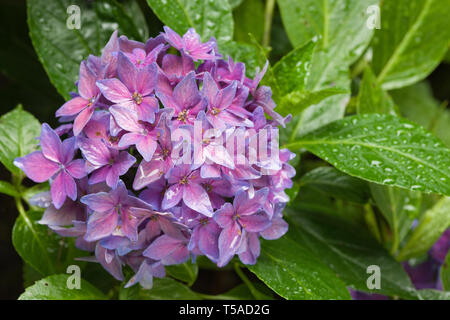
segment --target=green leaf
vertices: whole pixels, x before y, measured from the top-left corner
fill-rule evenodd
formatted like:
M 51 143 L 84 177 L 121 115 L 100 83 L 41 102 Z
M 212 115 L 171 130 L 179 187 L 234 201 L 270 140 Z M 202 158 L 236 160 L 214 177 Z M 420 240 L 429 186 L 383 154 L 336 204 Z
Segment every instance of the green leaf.
M 0 181 L 0 193 L 1 193 L 14 197 L 20 196 L 20 195 L 13 185 L 8 182 L 4 181 Z
M 166 273 L 176 279 L 180 280 L 188 284 L 188 286 L 192 286 L 196 280 L 198 275 L 198 265 L 190 262 L 188 262 L 178 265 L 166 266 Z
M 300 180 L 300 188 L 307 186 L 327 195 L 340 199 L 362 204 L 367 203 L 369 196 L 369 189 L 367 183 L 364 181 L 345 174 L 331 167 L 320 167 L 306 173 Z
M 70 275 L 59 274 L 57 275 L 53 275 L 36 282 L 35 284 L 27 288 L 23 294 L 19 298 L 19 300 L 107 300 L 106 296 L 84 279 L 81 279 L 81 289 L 69 289 L 67 285 Z
M 74 247 L 73 239 L 60 237 L 51 231 L 47 226 L 36 223 L 42 217 L 42 212 L 36 211 L 28 211 L 20 214 L 15 223 L 12 233 L 12 240 L 14 247 L 23 260 L 36 270 L 40 272 L 43 276 L 54 274 L 58 272 L 65 272 L 65 268 L 69 265 L 74 263 L 74 257 L 83 254 Z
M 234 9 L 238 7 L 243 1 L 244 0 L 228 0 L 229 3 L 232 9 Z
M 314 0 L 278 0 L 282 18 L 289 37 L 294 46 L 299 46 L 311 40 L 317 42 L 316 49 L 311 64 L 310 75 L 305 89 L 312 92 L 332 87 L 342 88 L 350 92 L 349 66 L 361 55 L 371 40 L 373 33 L 366 25 L 368 17 L 365 12 L 370 5 L 378 4 L 378 0 L 343 0 L 338 2 L 327 0 L 320 1 Z M 299 116 L 295 117 L 288 128 L 291 132 L 289 140 L 291 142 L 300 135 L 306 134 L 331 122 L 343 118 L 349 97 L 348 93 L 330 97 L 317 104 L 308 108 Z
M 199 300 L 200 298 L 196 293 L 192 291 L 186 286 L 179 282 L 169 278 L 163 278 L 161 279 L 154 279 L 153 288 L 149 290 L 144 289 L 138 285 L 129 288 L 125 288 L 121 287 L 119 294 L 119 299 L 122 300 Z
M 211 37 L 215 37 L 219 43 L 226 42 L 232 40 L 233 30 L 233 19 L 230 6 L 228 1 L 216 0 L 200 0 L 196 1 L 182 0 L 171 1 L 161 0 L 147 0 L 148 4 L 161 21 L 180 34 L 184 34 L 190 27 L 195 28 L 205 42 Z
M 381 86 L 379 85 L 375 76 L 369 66 L 365 71 L 361 85 L 358 97 L 357 112 L 358 114 L 371 113 L 376 113 L 398 115 L 397 109 L 392 99 L 387 92 L 383 90 Z
M 43 0 L 33 0 L 27 1 L 28 17 L 28 24 L 33 45 L 51 81 L 61 95 L 67 99 L 70 99 L 70 92 L 75 90 L 75 82 L 78 78 L 80 62 L 90 54 L 99 55 L 114 30 L 119 29 L 119 32 L 137 40 L 145 40 L 141 37 L 142 27 L 136 27 L 134 20 L 142 21 L 141 17 L 129 16 L 121 4 L 114 0 L 104 0 L 92 2 L 88 2 L 81 0 L 56 0 L 51 2 Z M 76 5 L 80 8 L 81 24 L 81 29 L 69 29 L 66 24 L 69 15 L 66 9 L 71 5 Z
M 0 160 L 10 172 L 16 175 L 22 175 L 21 170 L 14 165 L 13 162 L 15 158 L 24 156 L 36 150 L 37 150 L 38 141 L 36 139 L 40 134 L 40 129 L 41 129 L 39 121 L 29 113 L 23 110 L 21 104 L 12 111 L 7 113 L 0 117 Z
M 315 39 L 318 43 L 318 47 L 325 49 L 328 48 L 334 52 L 329 56 L 332 57 L 337 54 L 344 56 L 348 56 L 352 62 L 361 54 L 369 42 L 373 32 L 366 25 L 368 17 L 366 13 L 367 8 L 371 5 L 377 4 L 378 0 L 343 0 L 337 1 L 325 0 L 321 1 L 313 0 L 277 0 L 281 13 L 282 19 L 288 35 L 294 47 L 302 45 L 311 39 Z
M 432 72 L 442 60 L 448 48 L 450 36 L 450 22 L 448 18 L 450 14 L 450 0 L 391 0 L 382 2 L 381 13 L 381 29 L 376 30 L 373 51 L 373 61 L 374 71 L 377 75 L 378 82 L 382 84 L 384 89 L 392 89 L 406 86 L 422 80 Z
M 329 97 L 348 92 L 344 89 L 334 88 L 329 88 L 313 92 L 307 91 L 294 91 L 282 97 L 277 107 L 276 111 L 280 114 L 285 116 L 289 114 L 296 116 L 309 107 L 317 104 Z
M 394 99 L 395 103 L 399 106 L 401 114 L 408 119 L 421 125 L 431 131 L 445 143 L 450 148 L 450 130 L 447 129 L 450 127 L 450 111 L 445 109 L 446 105 L 439 102 L 434 98 L 430 85 L 426 82 L 422 82 L 417 84 L 389 92 Z
M 423 289 L 417 291 L 418 299 L 423 300 L 450 300 L 450 292 L 446 291 L 441 291 L 430 289 Z
M 304 300 L 331 299 L 350 299 L 349 293 L 344 282 L 337 278 L 333 271 L 327 266 L 322 263 L 321 259 L 312 253 L 301 243 L 297 242 L 298 229 L 290 225 L 290 231 L 280 239 L 275 241 L 261 241 L 261 253 L 256 264 L 248 267 L 260 279 L 270 288 L 284 298 L 295 300 L 299 299 Z
M 340 279 L 357 290 L 371 292 L 367 286 L 367 279 L 371 276 L 367 272 L 367 268 L 372 265 L 379 265 L 381 272 L 381 289 L 371 291 L 378 294 L 394 295 L 405 298 L 415 298 L 414 288 L 402 266 L 391 257 L 370 234 L 364 227 L 354 225 L 340 218 L 319 212 L 310 212 L 298 211 L 294 209 L 287 211 L 291 228 L 296 228 L 296 243 L 308 248 L 325 264 L 335 271 Z
M 420 193 L 408 190 L 397 188 L 373 184 L 370 184 L 371 192 L 377 206 L 387 221 L 391 229 L 393 238 L 392 240 L 391 253 L 396 254 L 400 244 L 410 230 L 414 220 L 420 215 L 421 203 L 422 198 Z
M 315 43 L 311 41 L 304 45 L 293 50 L 274 65 L 272 69 L 276 83 L 270 83 L 275 98 L 283 96 L 295 90 L 298 91 L 302 91 L 305 87 L 310 68 L 313 51 L 315 47 Z
M 264 0 L 247 0 L 242 2 L 237 9 L 233 11 L 234 21 L 235 26 L 234 31 L 234 38 L 236 41 L 245 42 L 243 43 L 249 42 L 249 38 L 248 34 L 251 33 L 253 34 L 258 42 L 261 43 L 262 41 L 264 30 L 264 23 L 262 23 L 264 20 Z
M 450 252 L 448 252 L 446 256 L 445 261 L 441 268 L 440 274 L 441 282 L 442 280 L 442 285 L 444 290 L 450 291 Z
M 380 184 L 390 185 L 419 191 L 450 195 L 450 150 L 423 128 L 403 119 L 389 115 L 369 114 L 354 116 L 337 121 L 300 138 L 296 142 L 283 146 L 292 149 L 305 148 L 347 174 Z
M 444 197 L 433 207 L 425 212 L 421 218 L 417 227 L 413 231 L 406 244 L 400 251 L 397 257 L 398 260 L 401 261 L 416 257 L 425 254 L 438 239 L 441 235 L 450 225 L 450 198 Z

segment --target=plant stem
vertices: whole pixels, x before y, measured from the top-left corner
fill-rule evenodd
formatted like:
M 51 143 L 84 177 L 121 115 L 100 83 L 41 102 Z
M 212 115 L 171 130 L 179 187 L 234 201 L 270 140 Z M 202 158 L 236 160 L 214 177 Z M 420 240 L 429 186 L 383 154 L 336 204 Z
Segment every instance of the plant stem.
M 258 290 L 254 287 L 252 283 L 247 277 L 241 269 L 239 265 L 239 263 L 234 263 L 234 269 L 237 274 L 248 288 L 251 293 L 254 297 L 255 299 L 259 300 L 264 298 Z
M 264 31 L 262 43 L 263 47 L 267 47 L 270 46 L 270 38 L 272 22 L 274 8 L 275 6 L 275 0 L 268 0 L 266 1 L 265 14 Z

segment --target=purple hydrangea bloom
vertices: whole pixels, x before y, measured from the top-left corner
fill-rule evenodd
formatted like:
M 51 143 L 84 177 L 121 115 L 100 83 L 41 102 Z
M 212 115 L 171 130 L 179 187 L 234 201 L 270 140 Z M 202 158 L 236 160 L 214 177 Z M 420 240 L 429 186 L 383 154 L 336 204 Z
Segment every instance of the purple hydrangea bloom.
M 215 39 L 202 43 L 200 36 L 192 28 L 182 37 L 166 26 L 164 32 L 144 43 L 129 39 L 114 32 L 100 57 L 90 55 L 80 66 L 78 92 L 55 113 L 62 123 L 55 131 L 44 123 L 40 139 L 40 149 L 14 162 L 32 180 L 39 183 L 50 180 L 50 191 L 35 196 L 32 203 L 46 208 L 40 223 L 64 237 L 73 237 L 77 247 L 92 254 L 82 260 L 97 262 L 115 278 L 124 282 L 123 266 L 128 265 L 135 273 L 126 283 L 126 288 L 138 283 L 145 288 L 152 288 L 154 278 L 165 277 L 165 266 L 182 263 L 203 255 L 222 268 L 236 255 L 245 264 L 255 264 L 261 251 L 259 238 L 271 240 L 284 236 L 289 226 L 283 219 L 283 210 L 289 199 L 284 190 L 291 187 L 295 170 L 288 163 L 294 156 L 289 150 L 272 151 L 268 146 L 278 138 L 277 126 L 284 126 L 289 119 L 276 114 L 270 88 L 259 86 L 267 66 L 252 79 L 246 76 L 244 64 L 219 56 Z

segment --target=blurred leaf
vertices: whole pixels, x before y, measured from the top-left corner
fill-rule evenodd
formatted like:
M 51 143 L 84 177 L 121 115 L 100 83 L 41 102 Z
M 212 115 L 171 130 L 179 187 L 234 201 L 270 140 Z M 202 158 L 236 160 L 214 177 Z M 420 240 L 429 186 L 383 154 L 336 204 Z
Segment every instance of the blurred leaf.
M 388 0 L 382 2 L 381 11 L 381 29 L 376 30 L 373 51 L 373 61 L 374 71 L 377 75 L 378 82 L 382 84 L 384 89 L 392 89 L 406 86 L 422 80 L 434 70 L 443 58 L 448 48 L 450 37 L 450 22 L 448 18 L 450 14 L 450 0 Z
M 245 43 L 249 42 L 249 38 L 248 34 L 251 33 L 253 34 L 258 42 L 261 43 L 262 41 L 264 30 L 264 0 L 246 0 L 241 3 L 233 12 L 235 28 L 234 29 L 234 39 L 239 42 L 243 42 Z
M 396 103 L 398 105 L 403 116 L 421 125 L 431 131 L 445 143 L 450 148 L 450 111 L 444 109 L 445 105 L 440 104 L 433 96 L 430 86 L 427 82 L 422 82 L 417 84 L 390 92 Z
M 448 252 L 446 256 L 445 261 L 441 268 L 440 275 L 440 276 L 442 283 L 443 289 L 447 291 L 450 291 L 450 252 Z
M 392 99 L 387 92 L 382 89 L 382 87 L 378 84 L 377 80 L 370 67 L 367 67 L 364 74 L 359 93 L 358 97 L 357 112 L 358 114 L 371 113 L 377 113 L 397 115 L 398 114 L 397 109 Z
M 149 290 L 144 289 L 138 285 L 126 289 L 122 287 L 119 292 L 119 299 L 122 300 L 199 300 L 200 298 L 196 293 L 192 291 L 186 286 L 179 282 L 169 278 L 164 278 L 160 279 L 154 279 L 153 288 Z
M 391 253 L 395 254 L 400 244 L 410 230 L 414 220 L 419 216 L 421 207 L 421 200 L 422 198 L 420 193 L 409 190 L 373 184 L 370 184 L 371 192 L 377 206 L 389 224 L 390 227 L 393 234 L 393 241 Z
M 190 262 L 188 262 L 178 265 L 167 266 L 166 269 L 167 274 L 173 277 L 186 283 L 187 283 L 188 286 L 192 286 L 196 280 L 198 275 L 198 265 Z
M 147 0 L 148 4 L 161 21 L 178 33 L 182 35 L 190 28 L 195 28 L 197 32 L 201 35 L 203 41 L 209 40 L 211 37 L 215 37 L 219 43 L 227 42 L 232 40 L 233 30 L 233 19 L 230 6 L 228 1 L 216 0 L 199 0 L 195 1 L 183 0 L 172 1 L 162 0 Z
M 350 299 L 349 293 L 344 282 L 337 278 L 333 271 L 321 262 L 320 258 L 317 257 L 306 248 L 303 243 L 298 243 L 296 236 L 300 231 L 291 225 L 288 233 L 280 239 L 273 241 L 261 240 L 261 254 L 256 264 L 248 267 L 255 274 L 270 288 L 283 297 L 287 299 L 315 300 L 320 299 Z
M 4 181 L 0 181 L 0 193 L 1 193 L 14 197 L 20 196 L 18 192 L 13 185 L 8 182 Z
M 301 177 L 300 182 L 300 188 L 307 186 L 316 190 L 321 193 L 323 193 L 336 198 L 362 204 L 367 203 L 369 196 L 369 189 L 367 183 L 364 181 L 345 174 L 332 167 L 320 167 L 310 171 Z
M 308 248 L 325 264 L 335 271 L 341 281 L 358 290 L 370 292 L 367 286 L 367 279 L 371 275 L 367 273 L 367 268 L 372 265 L 380 266 L 381 271 L 381 288 L 371 292 L 407 298 L 415 298 L 414 288 L 402 266 L 397 262 L 372 238 L 367 230 L 360 226 L 355 226 L 342 219 L 318 212 L 311 213 L 301 212 L 294 210 L 288 212 L 290 228 L 296 228 L 295 237 L 296 243 Z
M 34 283 L 42 278 L 42 275 L 32 267 L 26 263 L 23 263 L 23 286 L 26 288 L 33 285 Z
M 58 272 L 65 272 L 67 266 L 74 263 L 74 258 L 83 254 L 75 248 L 73 239 L 69 238 L 62 238 L 51 231 L 47 226 L 36 223 L 42 217 L 42 212 L 34 211 L 30 211 L 20 214 L 16 220 L 12 233 L 12 240 L 14 247 L 23 260 L 36 270 L 40 272 L 43 276 L 54 274 Z
M 450 225 L 450 198 L 444 196 L 435 206 L 425 212 L 425 213 L 421 218 L 416 228 L 412 232 L 405 245 L 400 251 L 397 257 L 398 261 L 402 261 L 425 254 L 438 239 L 441 235 Z
M 305 89 L 312 92 L 332 87 L 342 88 L 350 93 L 349 66 L 361 55 L 371 40 L 373 33 L 366 25 L 367 19 L 366 11 L 368 6 L 378 4 L 378 0 L 361 0 L 357 1 L 349 0 L 336 1 L 296 0 L 278 0 L 282 18 L 288 35 L 294 46 L 299 46 L 311 40 L 318 43 L 311 64 L 310 76 Z M 289 142 L 294 141 L 296 137 L 308 133 L 344 116 L 346 106 L 349 98 L 349 94 L 342 94 L 332 96 L 308 108 L 300 115 L 294 118 L 287 130 L 290 132 Z
M 299 114 L 310 106 L 315 105 L 327 98 L 338 94 L 342 94 L 348 92 L 344 89 L 334 88 L 329 88 L 313 92 L 307 91 L 294 91 L 282 97 L 277 107 L 276 111 L 280 114 L 284 116 L 290 114 L 294 117 Z
M 450 292 L 448 291 L 441 291 L 430 289 L 423 289 L 417 291 L 418 297 L 421 300 L 450 300 Z
M 33 286 L 26 288 L 25 292 L 19 297 L 19 300 L 107 300 L 106 296 L 84 279 L 81 279 L 81 289 L 69 289 L 67 285 L 70 275 L 61 274 L 53 275 L 36 282 Z
M 39 121 L 31 114 L 23 110 L 22 106 L 18 105 L 13 111 L 7 113 L 0 117 L 0 160 L 10 172 L 16 175 L 21 175 L 21 170 L 14 165 L 13 162 L 15 158 L 24 156 L 37 149 L 38 142 L 35 138 L 39 137 L 41 127 Z
M 229 3 L 232 9 L 234 9 L 238 7 L 244 0 L 228 0 Z
M 389 115 L 365 114 L 366 115 L 348 117 L 328 125 L 300 138 L 296 142 L 283 146 L 293 150 L 305 148 L 347 174 L 380 184 L 396 186 L 419 191 L 450 195 L 450 150 L 423 128 L 403 119 Z
M 100 0 L 93 2 L 89 2 L 81 0 L 59 0 L 53 1 L 33 0 L 27 1 L 28 13 L 28 22 L 32 43 L 51 81 L 61 95 L 68 100 L 70 97 L 69 93 L 75 90 L 75 82 L 78 78 L 80 62 L 90 54 L 99 55 L 110 37 L 114 30 L 119 29 L 119 32 L 137 40 L 142 40 L 139 30 L 133 22 L 135 18 L 128 15 L 121 4 L 114 0 Z M 81 29 L 68 29 L 66 22 L 69 16 L 66 9 L 71 5 L 76 5 L 80 7 L 81 21 Z
M 333 52 L 328 56 L 337 58 L 336 54 L 341 57 L 346 56 L 350 59 L 350 63 L 360 56 L 370 40 L 373 32 L 366 26 L 367 18 L 366 10 L 371 5 L 378 4 L 377 0 L 344 0 L 334 1 L 326 0 L 322 1 L 312 0 L 278 0 L 278 3 L 285 28 L 291 41 L 294 46 L 300 46 L 313 39 L 318 42 L 318 48 L 324 49 L 329 48 Z

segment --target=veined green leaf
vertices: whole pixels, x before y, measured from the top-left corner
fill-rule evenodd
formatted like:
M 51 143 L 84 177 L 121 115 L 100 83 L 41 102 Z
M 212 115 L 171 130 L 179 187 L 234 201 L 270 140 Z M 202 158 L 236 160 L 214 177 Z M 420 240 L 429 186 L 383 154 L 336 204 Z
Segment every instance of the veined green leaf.
M 333 271 L 327 266 L 322 263 L 321 259 L 312 253 L 301 243 L 297 242 L 297 236 L 300 231 L 290 224 L 290 231 L 280 239 L 275 241 L 267 241 L 263 240 L 261 244 L 261 254 L 256 264 L 248 267 L 254 273 L 269 287 L 281 296 L 287 299 L 318 300 L 316 299 L 350 299 L 349 293 L 344 282 L 337 278 Z
M 369 114 L 354 116 L 339 120 L 302 137 L 295 142 L 284 146 L 291 149 L 305 148 L 323 159 L 345 173 L 370 181 L 381 184 L 396 186 L 428 193 L 432 192 L 445 195 L 450 195 L 450 150 L 423 128 L 403 119 L 389 115 Z
M 138 285 L 128 288 L 121 288 L 119 292 L 119 299 L 122 300 L 198 300 L 201 298 L 196 293 L 192 291 L 186 286 L 179 282 L 169 278 L 164 278 L 160 279 L 154 279 L 153 288 L 149 290 L 145 290 Z
M 42 217 L 42 212 L 36 211 L 28 211 L 20 214 L 16 220 L 12 233 L 12 240 L 14 247 L 23 260 L 36 270 L 40 272 L 43 276 L 54 274 L 58 272 L 64 272 L 67 265 L 74 263 L 74 258 L 83 254 L 79 250 L 74 247 L 73 239 L 69 238 L 61 238 L 46 227 L 48 226 L 38 224 L 37 221 Z
M 382 89 L 382 87 L 378 83 L 376 77 L 373 73 L 369 66 L 365 71 L 361 85 L 358 97 L 357 112 L 358 114 L 371 113 L 376 113 L 397 115 L 398 113 L 397 108 L 394 103 L 392 99 L 387 92 Z
M 15 158 L 24 156 L 36 150 L 39 142 L 35 139 L 40 136 L 40 122 L 32 115 L 24 110 L 20 104 L 12 111 L 0 117 L 0 160 L 10 172 L 16 175 L 21 175 L 21 170 L 14 165 L 13 162 Z
M 373 61 L 374 71 L 377 75 L 378 82 L 382 84 L 384 89 L 392 89 L 406 86 L 422 80 L 434 70 L 443 58 L 448 48 L 450 37 L 450 21 L 448 17 L 450 13 L 450 0 L 384 0 L 381 6 L 381 28 L 375 32 L 375 36 L 373 52 Z
M 147 0 L 148 4 L 161 21 L 180 34 L 184 34 L 191 27 L 196 29 L 204 41 L 208 40 L 212 37 L 215 37 L 219 43 L 227 42 L 232 40 L 233 32 L 233 19 L 230 5 L 228 1 L 216 0 L 200 0 L 196 1 L 182 0 L 171 1 L 161 0 Z
M 400 263 L 396 262 L 370 234 L 364 227 L 353 225 L 343 219 L 319 212 L 308 212 L 296 211 L 295 207 L 287 212 L 289 218 L 290 228 L 295 228 L 296 243 L 306 247 L 312 252 L 325 264 L 335 271 L 339 278 L 354 289 L 369 292 L 397 296 L 408 299 L 414 299 L 416 294 L 412 284 Z M 380 289 L 369 290 L 367 286 L 367 280 L 371 274 L 366 270 L 373 265 L 380 267 L 381 285 Z
M 138 28 L 134 23 L 136 18 L 128 15 L 121 4 L 114 0 L 104 0 L 89 2 L 82 0 L 57 0 L 53 1 L 37 0 L 27 1 L 28 17 L 28 24 L 33 45 L 51 81 L 61 95 L 67 99 L 71 98 L 69 93 L 75 90 L 75 82 L 78 78 L 80 62 L 90 54 L 99 55 L 114 30 L 118 29 L 127 36 L 136 40 L 142 40 L 142 25 Z M 76 12 L 67 13 L 68 7 L 74 4 L 80 8 L 81 29 L 69 29 L 67 24 L 70 14 L 76 14 Z
M 345 174 L 332 167 L 320 167 L 306 173 L 300 180 L 300 188 L 307 186 L 327 195 L 340 199 L 357 203 L 361 203 L 363 204 L 367 202 L 369 198 L 369 189 L 367 183 L 364 181 Z
M 70 275 L 59 274 L 57 275 L 53 275 L 36 282 L 35 284 L 27 288 L 23 294 L 19 298 L 19 300 L 105 300 L 108 298 L 101 292 L 84 279 L 81 279 L 80 285 L 80 289 L 73 288 L 69 290 L 68 283 Z
M 421 218 L 417 227 L 413 231 L 406 244 L 400 251 L 397 257 L 397 259 L 401 261 L 420 256 L 420 255 L 425 254 L 438 239 L 441 235 L 450 225 L 450 197 L 444 197 L 433 207 L 425 212 L 425 213 Z

